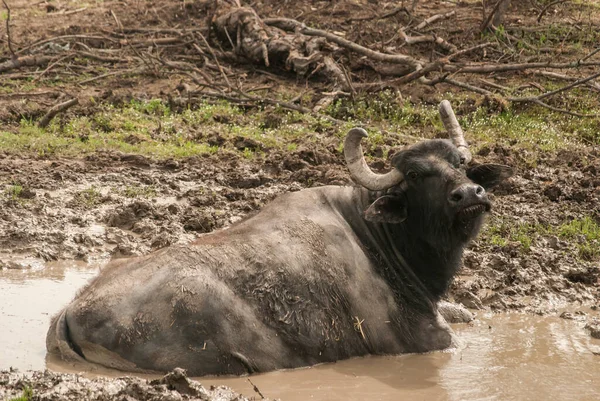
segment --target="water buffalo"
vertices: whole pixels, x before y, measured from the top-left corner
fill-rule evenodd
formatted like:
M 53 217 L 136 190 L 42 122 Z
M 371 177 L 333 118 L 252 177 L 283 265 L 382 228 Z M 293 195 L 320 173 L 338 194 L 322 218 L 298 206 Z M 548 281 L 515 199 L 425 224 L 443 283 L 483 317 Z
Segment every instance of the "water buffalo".
M 510 168 L 498 165 L 467 166 L 472 157 L 447 101 L 440 112 L 452 139 L 427 140 L 400 151 L 392 158 L 393 169 L 385 174 L 376 174 L 365 164 L 360 143 L 367 133 L 359 128 L 351 129 L 345 141 L 345 159 L 357 187 L 324 186 L 281 195 L 256 215 L 225 229 L 201 236 L 192 244 L 169 247 L 145 256 L 111 262 L 52 322 L 47 338 L 47 350 L 66 359 L 83 360 L 113 368 L 130 371 L 165 371 L 182 366 L 192 375 L 242 374 L 305 366 L 369 354 L 395 354 L 445 349 L 453 344 L 453 333 L 436 308 L 460 264 L 463 248 L 476 234 L 490 205 L 486 190 L 510 175 Z

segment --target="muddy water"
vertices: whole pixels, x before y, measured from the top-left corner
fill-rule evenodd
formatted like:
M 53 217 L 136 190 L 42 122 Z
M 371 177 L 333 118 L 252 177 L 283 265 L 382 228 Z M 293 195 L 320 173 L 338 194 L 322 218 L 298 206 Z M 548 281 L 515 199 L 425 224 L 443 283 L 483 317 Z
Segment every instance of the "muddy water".
M 473 325 L 455 325 L 454 328 L 463 345 L 454 351 L 417 355 L 361 358 L 292 371 L 278 372 L 252 376 L 251 381 L 266 397 L 287 400 L 397 400 L 401 399 L 422 400 L 594 400 L 600 399 L 600 355 L 600 340 L 593 339 L 584 331 L 582 322 L 562 319 L 555 316 L 539 316 L 519 314 L 481 314 Z M 48 265 L 44 268 L 35 267 L 26 271 L 10 270 L 0 271 L 0 368 L 42 369 L 47 366 L 53 370 L 70 371 L 83 369 L 45 359 L 44 339 L 50 316 L 67 303 L 81 286 L 98 272 L 98 268 L 68 263 Z M 204 385 L 227 385 L 248 396 L 256 395 L 247 378 L 199 378 Z M 122 376 L 122 372 L 91 370 L 88 375 Z
M 31 267 L 23 269 L 8 269 L 0 270 L 0 368 L 7 368 L 11 366 L 22 370 L 29 369 L 45 369 L 45 337 L 51 317 L 74 297 L 77 290 L 84 286 L 86 282 L 97 274 L 99 267 L 79 262 L 53 262 L 43 265 L 37 260 L 23 260 L 22 263 Z

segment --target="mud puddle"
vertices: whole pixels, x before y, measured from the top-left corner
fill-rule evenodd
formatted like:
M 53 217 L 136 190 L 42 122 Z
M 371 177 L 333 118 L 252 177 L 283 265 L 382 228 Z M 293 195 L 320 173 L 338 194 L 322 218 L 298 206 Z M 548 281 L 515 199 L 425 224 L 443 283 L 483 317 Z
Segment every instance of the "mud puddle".
M 43 265 L 36 259 L 20 261 L 28 267 L 0 270 L 0 369 L 14 367 L 21 370 L 45 368 L 45 339 L 51 317 L 72 299 L 78 290 L 99 271 L 99 265 L 91 265 L 81 262 L 72 261 L 64 262 L 51 262 Z
M 303 369 L 252 376 L 251 380 L 265 397 L 289 401 L 310 399 L 319 400 L 387 400 L 410 399 L 445 400 L 521 400 L 525 399 L 596 400 L 600 391 L 600 340 L 593 339 L 583 328 L 585 321 L 598 313 L 588 310 L 586 314 L 576 315 L 576 319 L 563 319 L 557 316 L 539 316 L 523 314 L 503 314 L 482 313 L 472 325 L 453 325 L 462 345 L 458 350 L 420 355 L 408 355 L 392 357 L 366 357 Z M 63 262 L 22 270 L 4 269 L 0 273 L 0 368 L 16 367 L 20 369 L 50 369 L 65 372 L 76 372 L 86 369 L 80 366 L 68 366 L 53 360 L 46 360 L 45 337 L 50 317 L 67 303 L 81 287 L 98 272 L 98 267 L 72 262 Z M 247 378 L 198 378 L 204 386 L 225 385 L 247 396 L 257 395 Z M 95 369 L 84 374 L 91 377 L 102 376 L 119 377 L 125 375 L 121 372 Z

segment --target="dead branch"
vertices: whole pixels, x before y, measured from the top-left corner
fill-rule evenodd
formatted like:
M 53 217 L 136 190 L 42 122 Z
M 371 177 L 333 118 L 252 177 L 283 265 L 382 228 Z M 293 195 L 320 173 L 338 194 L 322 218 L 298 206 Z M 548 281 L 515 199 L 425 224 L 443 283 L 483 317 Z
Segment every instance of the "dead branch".
M 427 26 L 436 22 L 440 20 L 447 19 L 455 15 L 456 15 L 456 11 L 452 11 L 445 14 L 438 14 L 431 16 L 433 17 L 428 18 L 416 26 L 415 26 L 414 30 L 419 31 L 423 29 Z
M 580 62 L 576 61 L 574 62 L 559 63 L 545 62 L 524 63 L 510 64 L 468 64 L 464 65 L 454 64 L 448 64 L 444 66 L 444 71 L 453 72 L 484 74 L 491 73 L 515 71 L 524 71 L 530 69 L 546 68 L 549 69 L 569 69 L 587 66 L 596 66 L 600 65 L 600 62 Z
M 438 36 L 433 34 L 429 35 L 413 36 L 407 36 L 404 31 L 400 30 L 399 34 L 406 44 L 409 45 L 429 42 L 434 43 L 444 50 L 452 52 L 457 52 L 457 47 L 448 42 L 444 39 Z
M 22 67 L 31 66 L 37 66 L 44 65 L 54 59 L 54 57 L 46 56 L 27 56 L 23 57 L 17 57 L 3 63 L 0 63 L 0 74 L 10 70 Z
M 567 2 L 569 0 L 558 0 L 551 2 L 544 7 L 540 12 L 537 17 L 537 23 L 540 23 L 543 17 L 550 8 L 559 4 Z
M 146 71 L 147 70 L 143 68 L 140 68 L 136 69 L 128 69 L 116 71 L 114 71 L 103 74 L 90 78 L 80 81 L 77 83 L 80 85 L 92 82 L 101 79 L 111 76 L 127 74 L 129 73 L 136 74 Z
M 347 49 L 370 58 L 377 61 L 401 64 L 409 65 L 415 69 L 424 63 L 408 55 L 394 54 L 388 54 L 375 51 L 372 50 L 334 34 L 318 29 L 308 27 L 304 24 L 295 20 L 284 18 L 270 18 L 264 20 L 264 23 L 271 26 L 275 26 L 286 31 L 295 31 L 310 36 L 316 36 L 324 38 L 334 43 Z
M 504 0 L 498 0 L 495 5 L 486 18 L 485 18 L 480 27 L 480 32 L 484 31 L 489 27 L 492 20 L 498 11 L 501 5 Z
M 20 54 L 32 48 L 48 43 L 56 41 L 71 39 L 82 39 L 104 41 L 108 41 L 117 45 L 118 41 L 114 39 L 102 36 L 86 35 L 61 35 L 63 36 L 58 36 L 38 41 L 23 48 L 17 51 L 16 50 L 16 54 Z
M 547 78 L 560 80 L 571 81 L 577 81 L 579 78 L 567 75 L 549 71 L 536 70 L 531 73 L 538 75 L 543 76 Z M 599 91 L 600 91 L 600 84 L 594 82 L 588 81 L 586 85 Z
M 78 104 L 78 100 L 76 97 L 65 102 L 56 105 L 50 109 L 48 111 L 42 118 L 38 123 L 38 128 L 43 128 L 47 127 L 51 120 L 59 113 L 63 112 L 74 105 Z
M 15 60 L 17 57 L 13 49 L 12 44 L 12 39 L 10 30 L 11 10 L 5 0 L 2 0 L 3 3 L 7 11 L 6 25 L 7 37 L 8 47 L 11 54 L 12 59 Z
M 379 20 L 389 18 L 394 16 L 402 12 L 409 14 L 409 12 L 406 8 L 406 7 L 401 6 L 403 7 L 398 7 L 390 11 L 380 15 L 371 16 L 367 17 L 359 17 L 351 18 L 347 19 L 347 22 L 365 21 L 372 20 Z

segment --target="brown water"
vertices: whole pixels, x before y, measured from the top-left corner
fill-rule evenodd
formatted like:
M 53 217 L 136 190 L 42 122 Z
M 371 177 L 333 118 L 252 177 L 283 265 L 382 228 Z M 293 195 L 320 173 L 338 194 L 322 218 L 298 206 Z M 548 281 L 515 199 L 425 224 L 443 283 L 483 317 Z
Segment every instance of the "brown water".
M 459 349 L 447 352 L 389 357 L 366 357 L 303 369 L 257 375 L 249 378 L 267 398 L 280 398 L 285 401 L 302 400 L 486 400 L 600 400 L 600 355 L 600 340 L 592 339 L 583 328 L 583 322 L 561 319 L 555 316 L 538 316 L 518 314 L 482 314 L 473 325 L 453 325 L 462 345 Z M 44 340 L 50 317 L 67 303 L 81 286 L 98 272 L 98 268 L 71 263 L 56 263 L 23 271 L 13 270 L 0 270 L 0 368 L 41 369 L 48 367 L 56 370 L 69 371 L 82 369 L 50 361 L 46 362 Z M 256 395 L 247 378 L 199 378 L 204 385 L 227 385 L 248 396 Z M 87 375 L 121 376 L 121 372 L 92 370 Z

